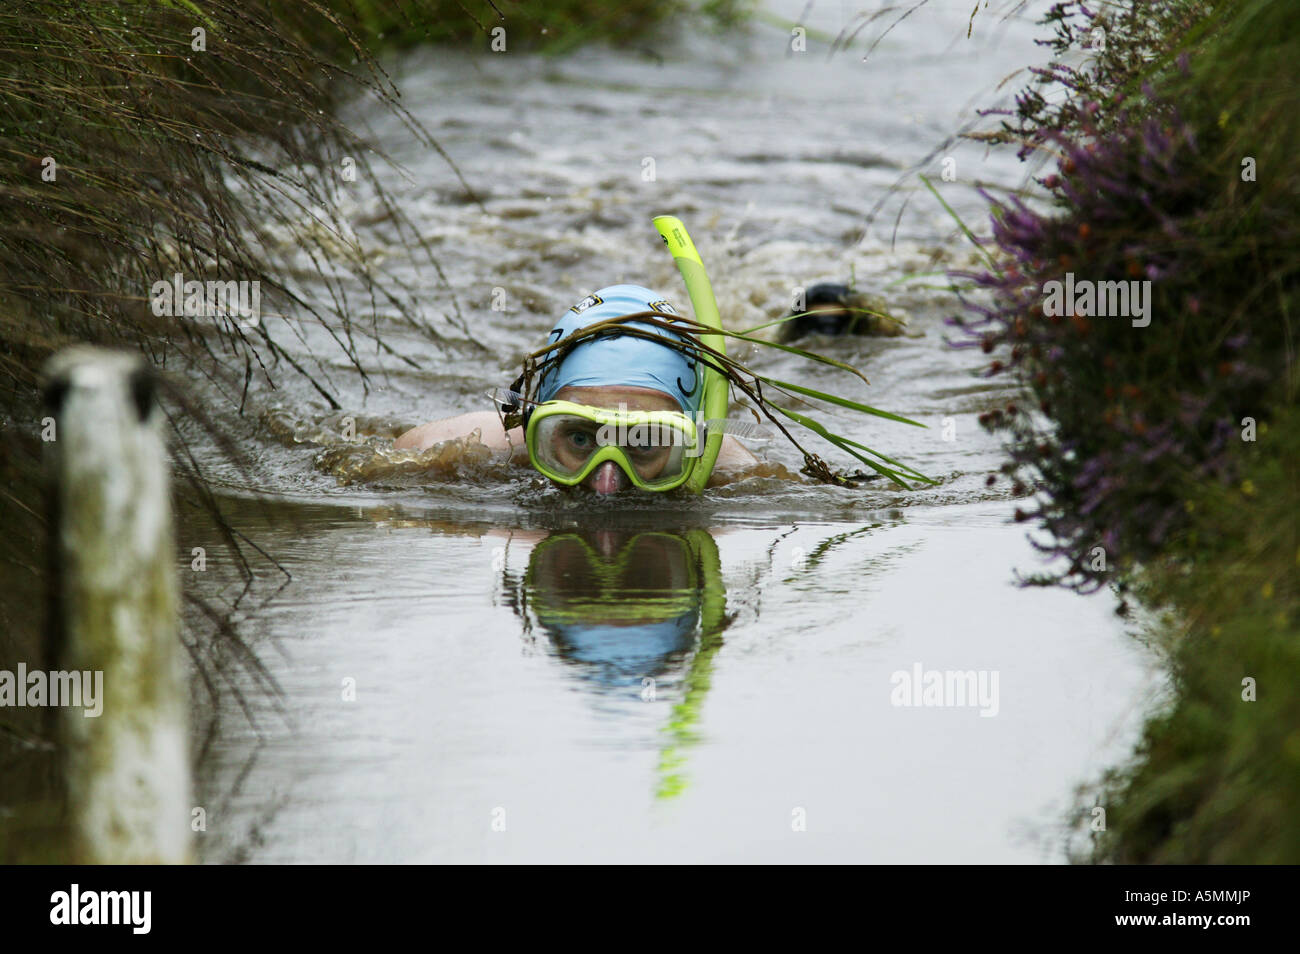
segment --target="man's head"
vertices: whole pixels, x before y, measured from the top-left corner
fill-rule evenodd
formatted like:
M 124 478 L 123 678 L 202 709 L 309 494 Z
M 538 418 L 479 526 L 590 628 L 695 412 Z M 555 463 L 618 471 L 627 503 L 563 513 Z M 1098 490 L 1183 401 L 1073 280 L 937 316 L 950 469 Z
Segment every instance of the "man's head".
M 623 386 L 562 387 L 552 399 L 612 410 L 645 411 L 679 411 L 681 406 L 665 392 L 643 387 Z M 629 476 L 613 459 L 602 462 L 581 484 L 603 496 L 628 489 L 633 485 Z M 662 458 L 666 457 L 671 448 L 667 446 L 656 446 L 640 451 L 646 458 L 643 472 L 654 472 L 656 465 L 662 467 Z M 566 448 L 557 448 L 562 455 Z
M 703 387 L 694 360 L 671 346 L 611 330 L 611 334 L 598 336 L 578 344 L 559 360 L 551 360 L 544 368 L 539 384 L 539 402 L 562 401 L 610 410 L 679 412 L 694 418 L 699 410 Z M 675 313 L 669 302 L 643 286 L 617 285 L 601 289 L 568 310 L 551 331 L 549 342 L 554 343 L 588 326 L 609 319 L 651 310 Z M 603 461 L 581 483 L 601 494 L 614 493 L 634 485 L 624 467 L 612 459 Z M 574 435 L 572 449 L 553 437 L 555 458 L 562 464 L 581 464 L 576 455 L 592 451 L 581 446 L 580 435 Z M 663 448 L 648 448 L 635 463 L 642 477 L 653 471 L 657 462 L 650 457 L 662 454 Z M 628 325 L 668 337 L 668 333 L 652 325 L 635 322 Z

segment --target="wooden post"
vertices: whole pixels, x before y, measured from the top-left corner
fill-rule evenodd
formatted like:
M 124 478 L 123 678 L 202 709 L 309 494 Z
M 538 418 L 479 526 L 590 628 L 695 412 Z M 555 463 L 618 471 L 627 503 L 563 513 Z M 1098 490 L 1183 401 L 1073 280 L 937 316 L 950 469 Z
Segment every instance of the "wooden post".
M 185 863 L 191 861 L 191 770 L 188 747 L 188 696 L 182 646 L 179 640 L 177 585 L 165 442 L 150 369 L 136 355 L 78 346 L 56 355 L 47 366 L 46 396 L 55 422 L 54 439 L 45 444 L 52 498 L 51 533 L 57 666 L 64 671 L 102 672 L 102 713 L 90 718 L 82 708 L 66 707 L 58 712 L 66 763 L 72 861 L 87 863 Z

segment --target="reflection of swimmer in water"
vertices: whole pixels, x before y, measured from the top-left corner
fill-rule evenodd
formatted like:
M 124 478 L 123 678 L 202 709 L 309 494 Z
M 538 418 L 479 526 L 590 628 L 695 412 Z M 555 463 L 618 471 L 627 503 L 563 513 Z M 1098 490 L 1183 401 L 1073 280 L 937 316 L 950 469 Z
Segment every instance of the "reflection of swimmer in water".
M 704 388 L 701 363 L 672 347 L 630 335 L 614 333 L 584 341 L 544 366 L 537 403 L 557 402 L 527 415 L 525 425 L 507 432 L 495 411 L 473 412 L 421 425 L 400 436 L 396 448 L 421 450 L 445 440 L 464 437 L 478 429 L 482 443 L 493 450 L 512 452 L 522 462 L 525 457 L 543 474 L 560 484 L 580 484 L 605 495 L 636 486 L 644 490 L 669 490 L 681 485 L 701 459 L 693 453 Z M 552 344 L 596 322 L 651 311 L 674 315 L 672 305 L 648 288 L 627 284 L 604 288 L 575 305 L 555 324 L 549 340 Z M 732 436 L 725 435 L 710 482 L 725 482 L 725 474 L 757 464 L 757 459 Z M 649 332 L 668 333 L 653 325 L 630 324 Z
M 659 759 L 657 794 L 669 798 L 684 789 L 685 749 L 696 741 L 701 708 L 710 686 L 714 659 L 729 621 L 719 553 L 712 535 L 701 528 L 677 532 L 598 529 L 554 532 L 534 546 L 521 582 L 507 571 L 504 577 L 506 598 L 530 629 L 535 626 L 547 635 L 558 657 L 579 670 L 601 687 L 637 687 L 642 701 L 655 701 L 655 684 L 671 671 L 681 672 Z
M 716 549 L 706 531 L 694 530 L 683 533 L 600 529 L 552 533 L 533 548 L 522 584 L 518 611 L 527 613 L 527 620 L 546 633 L 559 656 L 589 672 L 599 682 L 608 685 L 641 685 L 643 680 L 660 676 L 695 647 L 702 620 L 705 592 L 721 585 L 700 563 L 711 556 L 710 568 L 716 561 Z M 717 632 L 719 619 L 707 620 Z

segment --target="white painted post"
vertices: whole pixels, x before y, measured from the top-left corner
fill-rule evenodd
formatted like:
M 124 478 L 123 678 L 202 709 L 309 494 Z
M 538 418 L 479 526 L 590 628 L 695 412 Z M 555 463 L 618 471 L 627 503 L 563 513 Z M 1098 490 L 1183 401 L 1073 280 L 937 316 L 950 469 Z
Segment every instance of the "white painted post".
M 85 863 L 186 863 L 192 861 L 190 824 L 191 799 L 186 672 L 178 630 L 178 598 L 165 442 L 149 370 L 136 355 L 78 346 L 56 355 L 47 366 L 47 394 L 56 422 L 55 438 L 45 446 L 54 499 L 52 532 L 61 670 L 102 674 L 102 714 L 89 718 L 81 707 L 60 710 L 71 823 L 72 860 Z

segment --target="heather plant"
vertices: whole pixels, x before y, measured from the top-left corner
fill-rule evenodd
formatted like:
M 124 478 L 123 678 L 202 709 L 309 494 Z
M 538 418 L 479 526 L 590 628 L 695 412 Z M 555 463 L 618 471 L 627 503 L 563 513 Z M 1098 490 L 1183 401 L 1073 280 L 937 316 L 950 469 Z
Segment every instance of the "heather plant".
M 986 375 L 1015 374 L 1025 397 L 982 415 L 984 426 L 1007 437 L 1010 459 L 1003 469 L 1015 483 L 1040 491 L 1016 515 L 1045 532 L 1035 545 L 1064 561 L 1064 568 L 1030 577 L 1087 591 L 1125 579 L 1114 572 L 1156 555 L 1187 522 L 1187 490 L 1203 480 L 1226 484 L 1238 478 L 1243 418 L 1265 420 L 1294 393 L 1294 332 L 1291 324 L 1300 246 L 1300 180 L 1294 86 L 1285 79 L 1300 47 L 1299 14 L 1286 5 L 1234 0 L 1190 2 L 1112 4 L 1095 11 L 1081 3 L 1060 3 L 1050 11 L 1055 59 L 1002 117 L 1000 135 L 1050 170 L 1037 178 L 1051 200 L 1035 207 L 1014 196 L 993 202 L 990 268 L 960 276 L 971 282 L 967 313 L 952 319 L 959 345 L 989 354 Z M 1059 307 L 1048 290 L 1076 281 L 1150 294 L 1143 320 Z M 1104 32 L 1106 39 L 1092 64 L 1067 64 L 1065 54 Z

